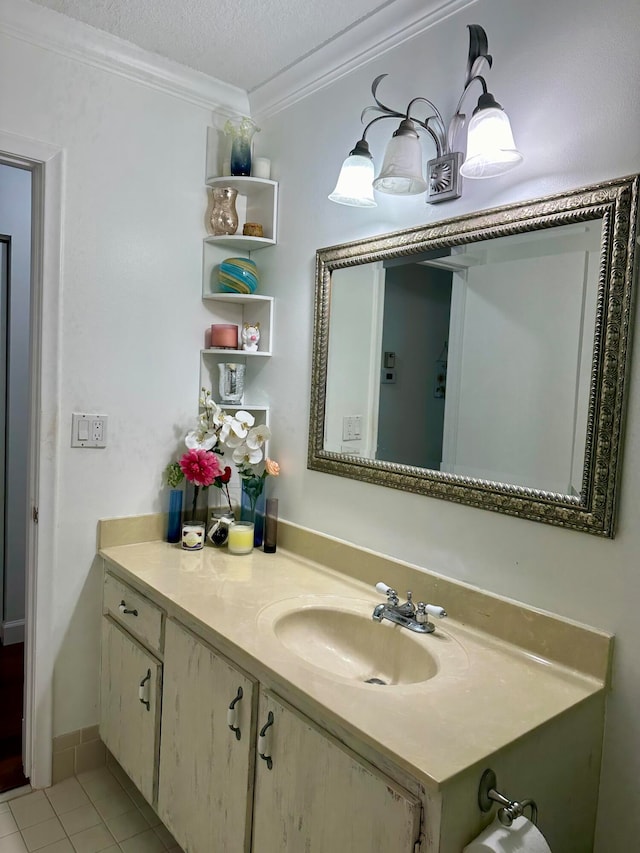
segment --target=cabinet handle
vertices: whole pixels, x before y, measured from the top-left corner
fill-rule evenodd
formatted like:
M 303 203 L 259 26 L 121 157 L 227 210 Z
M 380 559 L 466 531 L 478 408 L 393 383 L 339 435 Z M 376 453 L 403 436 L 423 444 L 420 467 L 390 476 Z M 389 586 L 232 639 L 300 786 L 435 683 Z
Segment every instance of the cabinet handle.
M 127 609 L 126 604 L 124 600 L 122 600 L 119 606 L 119 610 L 121 614 L 129 614 L 137 617 L 138 613 L 137 609 Z
M 274 714 L 269 710 L 267 722 L 260 731 L 258 741 L 258 751 L 259 757 L 265 761 L 269 770 L 271 770 L 273 765 L 271 754 L 268 754 L 269 750 L 269 746 L 267 742 L 267 731 L 274 723 Z
M 243 698 L 243 691 L 240 685 L 236 696 L 230 703 L 227 714 L 227 720 L 228 726 L 235 734 L 237 740 L 241 740 L 241 729 L 237 726 L 238 718 L 238 712 L 236 706 L 239 701 Z
M 139 701 L 146 706 L 147 711 L 150 711 L 150 701 L 148 697 L 148 690 L 147 685 L 150 687 L 151 670 L 149 668 L 146 675 L 140 682 L 139 687 Z

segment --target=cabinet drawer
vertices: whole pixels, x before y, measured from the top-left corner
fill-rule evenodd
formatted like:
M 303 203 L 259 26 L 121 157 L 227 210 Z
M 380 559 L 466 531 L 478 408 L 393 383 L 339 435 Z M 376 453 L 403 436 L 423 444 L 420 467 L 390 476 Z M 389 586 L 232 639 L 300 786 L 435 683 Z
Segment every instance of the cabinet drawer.
M 104 612 L 109 614 L 132 634 L 141 640 L 143 644 L 153 651 L 162 652 L 163 612 L 150 601 L 110 574 L 106 573 L 104 583 L 104 596 L 103 600 Z

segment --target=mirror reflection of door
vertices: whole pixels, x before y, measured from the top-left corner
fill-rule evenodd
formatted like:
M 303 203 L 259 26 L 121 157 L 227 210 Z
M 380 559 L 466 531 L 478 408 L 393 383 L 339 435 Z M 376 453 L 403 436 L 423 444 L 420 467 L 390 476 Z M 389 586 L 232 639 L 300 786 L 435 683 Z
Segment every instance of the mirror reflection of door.
M 386 267 L 382 352 L 395 353 L 393 372 L 385 369 L 382 356 L 377 449 L 376 458 L 391 462 L 439 470 L 441 465 L 445 406 L 445 394 L 440 376 L 446 356 L 450 320 L 452 279 L 451 272 L 412 263 L 390 265 Z

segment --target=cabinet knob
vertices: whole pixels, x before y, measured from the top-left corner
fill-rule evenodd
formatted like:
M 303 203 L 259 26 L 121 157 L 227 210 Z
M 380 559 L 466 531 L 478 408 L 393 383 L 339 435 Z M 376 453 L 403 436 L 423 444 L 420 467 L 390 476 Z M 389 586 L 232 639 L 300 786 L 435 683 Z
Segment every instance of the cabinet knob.
M 118 608 L 121 614 L 126 615 L 132 615 L 137 617 L 138 613 L 137 609 L 128 609 L 124 600 L 122 600 Z
M 148 669 L 147 673 L 140 682 L 139 687 L 139 701 L 146 706 L 147 711 L 150 711 L 150 703 L 149 694 L 150 686 L 151 670 Z
M 241 685 L 238 689 L 237 694 L 230 704 L 227 713 L 227 720 L 228 726 L 235 734 L 237 740 L 241 740 L 241 729 L 237 726 L 238 718 L 237 704 L 243 697 L 243 691 Z
M 269 770 L 271 770 L 273 766 L 270 750 L 269 738 L 267 734 L 268 729 L 274 724 L 274 714 L 269 710 L 267 721 L 260 731 L 258 741 L 258 751 L 259 757 L 265 761 Z

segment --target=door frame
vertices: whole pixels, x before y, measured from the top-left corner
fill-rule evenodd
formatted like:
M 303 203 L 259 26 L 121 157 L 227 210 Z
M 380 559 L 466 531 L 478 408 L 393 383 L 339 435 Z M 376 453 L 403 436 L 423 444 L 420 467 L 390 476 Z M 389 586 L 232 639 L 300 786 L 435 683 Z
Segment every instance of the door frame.
M 29 425 L 30 440 L 28 473 L 29 513 L 38 508 L 38 521 L 28 524 L 25 605 L 25 697 L 23 743 L 24 772 L 35 789 L 51 785 L 53 720 L 53 671 L 56 654 L 54 639 L 55 614 L 51 612 L 57 549 L 57 479 L 60 439 L 59 366 L 64 151 L 56 146 L 0 130 L 0 160 L 8 164 L 30 169 L 33 175 L 31 310 L 31 387 Z

